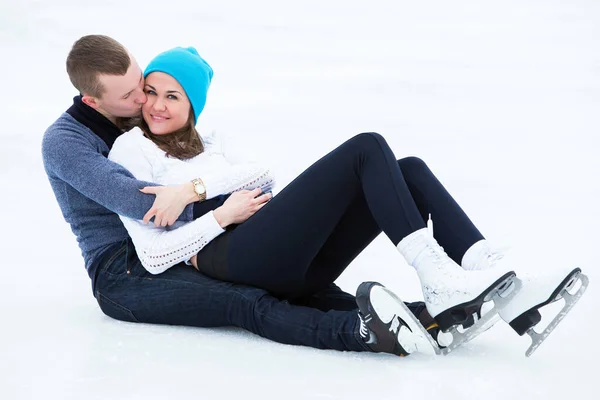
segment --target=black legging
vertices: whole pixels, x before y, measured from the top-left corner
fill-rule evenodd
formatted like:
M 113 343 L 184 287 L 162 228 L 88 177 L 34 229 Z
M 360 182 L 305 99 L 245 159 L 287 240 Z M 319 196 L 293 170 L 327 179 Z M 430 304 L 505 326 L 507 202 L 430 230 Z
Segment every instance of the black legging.
M 435 224 L 435 237 L 452 259 L 459 264 L 468 247 L 484 238 L 467 216 L 422 160 L 414 157 L 397 160 L 384 138 L 376 133 L 362 133 L 350 139 L 311 166 L 295 179 L 258 212 L 230 233 L 228 248 L 228 269 L 226 280 L 264 288 L 274 294 L 292 298 L 309 294 L 322 289 L 333 283 L 357 255 L 383 231 L 395 246 L 410 233 L 425 227 L 429 212 Z

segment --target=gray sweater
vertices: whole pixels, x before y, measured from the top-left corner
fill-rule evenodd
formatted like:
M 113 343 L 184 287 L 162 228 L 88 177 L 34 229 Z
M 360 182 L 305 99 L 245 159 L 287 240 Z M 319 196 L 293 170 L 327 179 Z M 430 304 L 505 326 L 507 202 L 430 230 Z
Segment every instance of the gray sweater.
M 107 159 L 109 151 L 108 145 L 90 129 L 76 120 L 69 114 L 65 113 L 45 131 L 42 143 L 43 163 L 51 185 L 64 217 L 76 236 L 89 275 L 94 280 L 92 267 L 105 248 L 128 238 L 128 234 L 117 214 L 140 220 L 152 206 L 155 196 L 141 193 L 139 189 L 145 186 L 155 186 L 155 184 L 136 180 L 130 172 L 121 166 Z M 193 207 L 189 204 L 180 217 L 180 221 L 193 221 Z

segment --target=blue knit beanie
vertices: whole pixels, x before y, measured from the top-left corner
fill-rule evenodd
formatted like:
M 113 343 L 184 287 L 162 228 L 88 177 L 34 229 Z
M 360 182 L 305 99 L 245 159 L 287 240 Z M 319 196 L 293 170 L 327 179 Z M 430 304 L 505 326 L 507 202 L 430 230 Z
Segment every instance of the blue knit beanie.
M 170 75 L 178 81 L 185 91 L 190 101 L 194 114 L 196 124 L 200 114 L 205 106 L 207 93 L 209 87 L 213 76 L 213 71 L 209 64 L 203 59 L 199 55 L 195 48 L 191 47 L 185 48 L 181 47 L 177 47 L 159 54 L 151 61 L 144 72 L 144 78 L 153 72 L 162 72 Z

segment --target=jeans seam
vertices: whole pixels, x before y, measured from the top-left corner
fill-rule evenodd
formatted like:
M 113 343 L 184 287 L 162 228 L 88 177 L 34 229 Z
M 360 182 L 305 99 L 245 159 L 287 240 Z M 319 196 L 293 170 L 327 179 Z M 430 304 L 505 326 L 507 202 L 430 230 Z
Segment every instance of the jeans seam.
M 135 322 L 139 322 L 131 310 L 117 303 L 101 293 L 99 290 L 97 293 L 98 297 L 98 301 L 101 301 L 101 299 L 105 300 L 106 302 L 122 311 L 126 312 L 129 316 L 130 315 Z
M 122 246 L 104 263 L 100 269 L 99 273 L 103 274 L 105 273 L 114 276 L 118 276 L 122 274 L 116 274 L 108 270 L 116 261 L 123 253 L 126 253 L 126 247 Z
M 244 293 L 236 289 L 234 292 L 236 295 L 247 301 L 251 302 L 254 306 L 260 300 L 264 297 L 270 295 L 266 292 L 258 299 L 251 298 L 247 297 Z M 294 321 L 289 321 L 284 321 L 286 325 L 298 329 L 311 331 L 308 327 L 294 323 Z M 260 314 L 262 316 L 266 319 L 272 322 L 276 322 L 281 323 L 280 319 L 273 318 L 267 313 L 261 311 Z M 284 300 L 277 300 L 280 301 L 286 301 Z
M 295 321 L 277 319 L 270 316 L 270 314 L 261 311 L 260 314 L 266 320 L 280 324 L 284 324 L 289 327 L 296 329 L 302 332 L 312 332 L 315 330 L 307 326 L 296 324 Z M 369 352 L 374 352 L 364 342 L 360 336 L 358 322 L 356 322 L 351 331 L 344 330 L 339 332 L 342 334 L 350 336 L 354 338 L 362 349 Z M 253 298 L 249 298 L 242 292 L 238 290 L 234 290 L 234 293 L 238 296 L 246 300 L 252 302 L 254 306 L 258 301 Z M 348 345 L 344 345 L 348 350 L 352 351 L 354 349 L 350 349 Z M 347 312 L 353 312 L 351 311 L 344 311 Z M 266 292 L 265 295 L 269 295 Z

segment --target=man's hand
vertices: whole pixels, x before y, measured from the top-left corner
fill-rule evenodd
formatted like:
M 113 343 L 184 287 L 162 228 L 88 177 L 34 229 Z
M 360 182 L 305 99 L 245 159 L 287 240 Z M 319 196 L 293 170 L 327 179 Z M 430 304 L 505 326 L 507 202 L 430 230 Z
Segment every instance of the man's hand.
M 190 182 L 176 186 L 165 186 L 145 187 L 139 190 L 143 193 L 156 195 L 156 198 L 152 206 L 142 219 L 145 224 L 149 223 L 151 218 L 154 217 L 154 225 L 158 227 L 160 226 L 164 227 L 173 225 L 188 204 L 198 200 L 198 197 L 194 191 L 192 182 Z
M 261 188 L 257 188 L 253 190 L 242 190 L 231 194 L 224 204 L 213 211 L 215 218 L 221 227 L 224 228 L 231 224 L 239 224 L 244 222 L 259 210 L 271 200 L 273 194 L 269 193 L 261 195 Z

